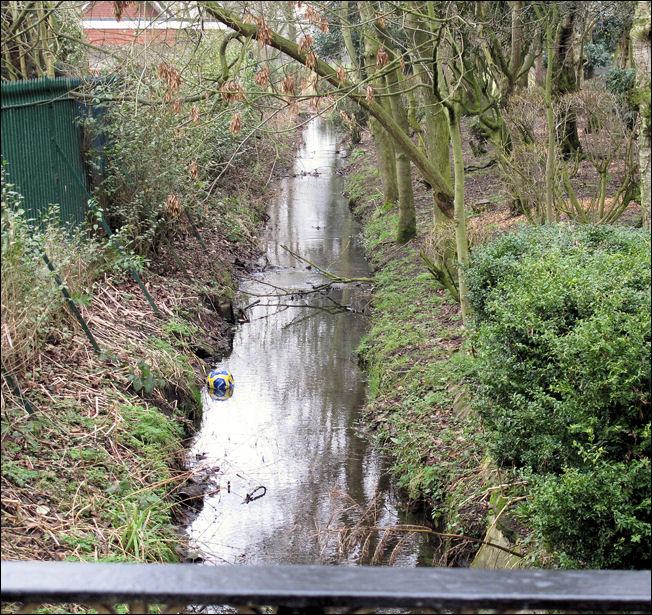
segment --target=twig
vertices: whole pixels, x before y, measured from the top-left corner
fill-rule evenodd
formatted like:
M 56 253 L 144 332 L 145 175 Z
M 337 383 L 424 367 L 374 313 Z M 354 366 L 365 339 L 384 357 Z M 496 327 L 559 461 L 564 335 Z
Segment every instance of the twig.
M 466 540 L 498 549 L 520 558 L 526 557 L 524 554 L 502 546 L 498 544 L 464 535 L 459 534 L 439 532 L 423 526 L 401 525 L 403 526 L 393 526 L 389 528 L 377 526 L 366 526 L 365 529 L 369 531 L 386 531 L 423 533 L 448 538 L 454 538 Z M 344 530 L 338 529 L 328 529 L 327 532 L 334 533 L 342 532 Z
M 373 278 L 364 277 L 354 278 L 347 278 L 339 276 L 334 273 L 322 268 L 318 265 L 307 259 L 299 255 L 284 245 L 281 245 L 282 248 L 299 260 L 307 263 L 320 273 L 330 279 L 339 283 L 374 282 Z

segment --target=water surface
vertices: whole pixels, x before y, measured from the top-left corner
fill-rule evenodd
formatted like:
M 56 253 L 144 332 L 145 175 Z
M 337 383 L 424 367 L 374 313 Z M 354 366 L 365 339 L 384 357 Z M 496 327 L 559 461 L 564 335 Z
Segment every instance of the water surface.
M 190 542 L 205 553 L 205 560 L 216 563 L 279 564 L 357 563 L 417 566 L 429 557 L 427 542 L 395 532 L 389 534 L 364 528 L 419 522 L 398 513 L 399 502 L 386 473 L 386 462 L 359 428 L 359 415 L 365 399 L 365 384 L 354 353 L 367 324 L 360 311 L 369 299 L 364 285 L 341 285 L 303 297 L 296 292 L 313 289 L 329 281 L 317 269 L 291 255 L 282 245 L 308 260 L 339 275 L 351 278 L 370 275 L 360 243 L 360 228 L 350 214 L 338 170 L 338 137 L 330 124 L 317 118 L 308 124 L 293 172 L 269 205 L 270 220 L 265 236 L 266 270 L 241 283 L 241 306 L 261 301 L 246 312 L 252 321 L 237 328 L 232 354 L 218 366 L 232 372 L 237 387 L 228 401 L 212 401 L 205 393 L 203 423 L 190 455 L 195 466 L 215 471 L 215 493 L 206 497 L 202 511 L 189 528 Z M 340 533 L 343 528 L 357 528 L 356 532 Z

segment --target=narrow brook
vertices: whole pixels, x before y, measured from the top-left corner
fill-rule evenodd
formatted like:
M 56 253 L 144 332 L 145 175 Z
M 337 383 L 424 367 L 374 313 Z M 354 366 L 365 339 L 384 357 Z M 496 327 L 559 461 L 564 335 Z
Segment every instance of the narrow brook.
M 404 566 L 428 565 L 432 555 L 429 542 L 421 536 L 374 529 L 423 521 L 400 512 L 400 501 L 389 481 L 386 462 L 358 426 L 365 397 L 365 382 L 353 353 L 367 327 L 364 316 L 357 313 L 369 299 L 363 284 L 339 285 L 324 294 L 267 296 L 285 289 L 306 290 L 328 282 L 324 276 L 286 251 L 282 246 L 344 277 L 370 276 L 360 243 L 360 227 L 351 216 L 346 199 L 342 197 L 343 181 L 337 172 L 340 156 L 337 133 L 327 121 L 316 118 L 308 123 L 293 172 L 269 207 L 270 220 L 265 234 L 266 260 L 264 271 L 241 283 L 239 305 L 261 302 L 247 311 L 251 321 L 238 327 L 231 355 L 217 367 L 231 371 L 235 381 L 234 395 L 226 401 L 213 401 L 205 392 L 202 426 L 188 457 L 198 473 L 214 473 L 213 493 L 205 497 L 203 508 L 188 529 L 190 544 L 210 564 L 389 564 Z M 337 309 L 340 304 L 354 307 L 353 311 Z

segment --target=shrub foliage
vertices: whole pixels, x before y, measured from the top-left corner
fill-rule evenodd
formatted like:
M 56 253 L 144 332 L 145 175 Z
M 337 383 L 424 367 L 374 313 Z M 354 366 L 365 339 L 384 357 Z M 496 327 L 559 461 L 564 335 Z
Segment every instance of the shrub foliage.
M 580 227 L 551 226 L 527 228 L 516 234 L 505 236 L 477 251 L 467 273 L 476 320 L 475 340 L 477 356 L 476 390 L 477 408 L 490 435 L 490 450 L 500 464 L 525 469 L 531 476 L 532 494 L 530 510 L 534 527 L 568 565 L 603 567 L 649 567 L 650 533 L 650 399 L 650 239 L 637 230 L 604 226 Z

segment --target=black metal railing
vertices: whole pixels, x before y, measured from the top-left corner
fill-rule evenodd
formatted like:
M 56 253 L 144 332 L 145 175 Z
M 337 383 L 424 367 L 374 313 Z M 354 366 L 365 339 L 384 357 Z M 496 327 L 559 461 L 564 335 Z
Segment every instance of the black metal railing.
M 148 613 L 150 605 L 164 605 L 162 613 L 182 613 L 187 605 L 231 605 L 243 612 L 313 613 L 337 611 L 351 613 L 363 608 L 399 607 L 429 613 L 441 611 L 467 613 L 487 609 L 499 612 L 527 610 L 547 610 L 581 612 L 651 612 L 650 571 L 484 570 L 471 569 L 320 566 L 212 566 L 197 564 L 152 564 L 3 561 L 1 567 L 1 597 L 6 608 L 11 603 L 21 603 L 20 612 L 30 613 L 37 605 L 59 603 L 90 605 L 101 613 L 113 613 L 115 604 L 127 604 L 130 613 Z M 260 610 L 254 605 L 273 606 L 276 610 Z

